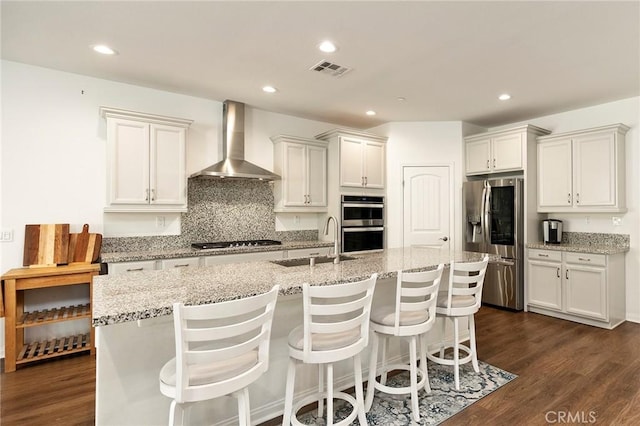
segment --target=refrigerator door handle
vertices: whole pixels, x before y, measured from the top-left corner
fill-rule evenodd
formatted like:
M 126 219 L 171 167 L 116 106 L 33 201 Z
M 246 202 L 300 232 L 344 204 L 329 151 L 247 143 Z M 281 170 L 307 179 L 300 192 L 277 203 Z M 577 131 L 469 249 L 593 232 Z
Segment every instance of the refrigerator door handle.
M 485 188 L 483 191 L 484 196 L 483 199 L 483 210 L 484 232 L 484 241 L 487 246 L 492 242 L 489 234 L 490 230 L 489 218 L 490 210 L 491 187 L 487 181 L 485 181 Z

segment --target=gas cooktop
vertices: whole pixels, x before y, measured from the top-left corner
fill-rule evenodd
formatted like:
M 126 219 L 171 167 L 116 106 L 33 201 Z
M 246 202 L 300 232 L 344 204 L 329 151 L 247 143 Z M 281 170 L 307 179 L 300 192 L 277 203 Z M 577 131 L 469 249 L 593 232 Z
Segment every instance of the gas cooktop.
M 244 247 L 255 247 L 262 246 L 281 245 L 281 241 L 271 240 L 243 240 L 239 241 L 230 241 L 210 242 L 192 243 L 191 246 L 197 249 L 210 249 L 221 248 Z

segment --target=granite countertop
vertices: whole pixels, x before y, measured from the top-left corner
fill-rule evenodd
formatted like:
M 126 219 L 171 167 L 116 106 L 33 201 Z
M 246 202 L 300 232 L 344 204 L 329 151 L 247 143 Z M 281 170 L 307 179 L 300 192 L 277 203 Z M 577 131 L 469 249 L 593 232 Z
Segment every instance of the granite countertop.
M 191 247 L 175 248 L 171 249 L 127 252 L 106 252 L 101 253 L 101 262 L 111 263 L 150 260 L 205 256 L 221 255 L 245 253 L 288 250 L 321 247 L 333 247 L 333 242 L 317 241 L 289 241 L 284 242 L 280 245 L 253 247 L 240 247 L 217 249 L 195 249 Z
M 604 254 L 606 255 L 622 253 L 629 251 L 629 245 L 619 245 L 595 244 L 568 243 L 554 244 L 546 244 L 542 242 L 537 242 L 535 243 L 528 243 L 526 248 L 535 249 L 540 249 L 558 251 L 574 252 L 596 254 Z
M 356 259 L 343 261 L 339 264 L 327 263 L 310 266 L 285 267 L 266 261 L 262 261 L 239 264 L 226 264 L 192 268 L 181 268 L 166 270 L 143 271 L 111 276 L 105 275 L 95 277 L 93 288 L 93 326 L 102 326 L 162 316 L 171 314 L 173 302 L 182 302 L 189 305 L 220 302 L 267 292 L 275 284 L 280 285 L 280 295 L 294 295 L 302 292 L 302 284 L 326 285 L 363 280 L 376 272 L 380 279 L 396 276 L 398 270 L 411 271 L 421 271 L 431 269 L 440 263 L 448 264 L 452 261 L 469 261 L 480 260 L 484 254 L 467 252 L 450 253 L 431 248 L 414 248 L 389 249 L 379 252 L 353 254 Z

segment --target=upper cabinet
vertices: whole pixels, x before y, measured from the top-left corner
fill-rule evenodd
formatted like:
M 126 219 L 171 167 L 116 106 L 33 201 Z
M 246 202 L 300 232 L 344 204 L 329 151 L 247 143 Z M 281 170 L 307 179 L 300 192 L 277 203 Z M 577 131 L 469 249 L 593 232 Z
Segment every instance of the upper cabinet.
M 466 137 L 466 175 L 479 175 L 523 170 L 525 166 L 528 141 L 534 141 L 536 136 L 545 135 L 550 131 L 530 125 L 494 132 L 488 132 Z
M 129 111 L 119 109 L 102 107 L 100 112 L 107 122 L 107 162 L 108 166 L 107 177 L 107 206 L 104 211 L 137 212 L 187 212 L 186 175 L 186 132 L 192 121 L 188 120 Z
M 271 138 L 274 144 L 274 172 L 280 175 L 282 179 L 274 182 L 275 212 L 327 212 L 327 160 L 328 142 L 285 135 L 279 135 Z
M 339 144 L 340 186 L 373 189 L 385 189 L 385 146 L 387 138 L 363 132 L 345 129 L 335 129 L 316 136 L 318 140 L 335 141 Z
M 623 124 L 616 124 L 596 128 L 553 135 L 538 138 L 538 212 L 626 212 L 624 177 L 625 173 L 625 135 L 629 128 Z

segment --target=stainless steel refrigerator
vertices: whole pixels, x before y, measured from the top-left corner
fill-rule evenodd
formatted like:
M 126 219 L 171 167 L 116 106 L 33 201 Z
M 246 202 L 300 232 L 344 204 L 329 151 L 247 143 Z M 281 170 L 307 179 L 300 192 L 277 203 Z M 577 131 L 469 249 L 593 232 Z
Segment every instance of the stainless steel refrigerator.
M 524 304 L 524 293 L 523 206 L 523 178 L 505 178 L 473 181 L 463 183 L 464 220 L 465 236 L 464 247 L 466 251 L 480 252 L 500 255 L 501 260 L 489 262 L 484 284 L 482 298 L 483 303 L 522 311 Z

